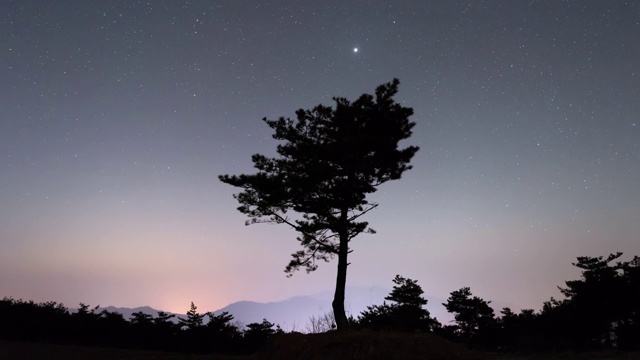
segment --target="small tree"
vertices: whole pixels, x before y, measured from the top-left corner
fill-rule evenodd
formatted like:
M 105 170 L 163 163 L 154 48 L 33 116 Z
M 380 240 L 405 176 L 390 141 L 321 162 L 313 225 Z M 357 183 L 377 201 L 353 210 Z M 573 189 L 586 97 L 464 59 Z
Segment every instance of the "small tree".
M 595 349 L 605 347 L 620 347 L 628 349 L 638 348 L 637 336 L 640 335 L 640 291 L 640 260 L 637 256 L 628 262 L 613 262 L 621 257 L 623 253 L 619 252 L 605 257 L 579 257 L 573 265 L 582 270 L 581 279 L 566 281 L 566 287 L 560 289 L 566 299 L 560 302 L 556 310 L 556 316 L 567 317 L 573 337 L 571 341 L 574 347 L 580 349 Z
M 251 323 L 245 326 L 247 328 L 243 335 L 246 337 L 250 337 L 254 336 L 259 337 L 267 337 L 271 336 L 275 334 L 279 331 L 279 327 L 274 328 L 276 325 L 270 322 L 266 319 L 262 319 L 264 320 L 260 323 Z
M 190 309 L 187 313 L 187 319 L 179 319 L 179 323 L 182 328 L 186 328 L 188 330 L 194 330 L 199 329 L 203 327 L 203 320 L 206 314 L 199 314 L 196 307 L 192 301 L 191 304 Z
M 424 292 L 419 284 L 418 285 L 416 280 L 405 278 L 397 274 L 393 280 L 394 284 L 393 288 L 389 295 L 385 299 L 396 303 L 400 306 L 404 306 L 417 308 L 421 308 L 426 305 L 428 301 L 422 297 Z
M 206 326 L 208 330 L 217 333 L 223 333 L 237 331 L 236 327 L 231 324 L 231 322 L 235 317 L 226 311 L 224 311 L 217 315 L 212 312 L 205 313 L 210 318 Z
M 212 312 L 208 312 L 207 315 L 209 320 L 205 326 L 205 341 L 209 343 L 211 347 L 211 351 L 217 353 L 230 353 L 237 349 L 241 339 L 241 332 L 239 327 L 232 323 L 234 316 L 225 311 L 216 315 Z
M 141 311 L 139 311 L 131 314 L 130 323 L 135 326 L 144 327 L 148 327 L 152 325 L 153 323 L 153 316 L 149 314 L 144 313 Z
M 170 326 L 174 324 L 171 319 L 175 318 L 175 314 L 170 314 L 163 311 L 158 311 L 158 312 L 157 316 L 153 319 L 154 324 L 157 326 Z
M 249 351 L 249 352 L 253 352 L 265 343 L 265 341 L 274 335 L 279 333 L 283 333 L 282 329 L 278 326 L 270 322 L 266 318 L 260 323 L 251 323 L 246 325 L 246 329 L 244 333 L 245 345 Z
M 128 336 L 126 336 L 129 329 L 129 322 L 126 321 L 121 313 L 104 310 L 102 310 L 99 314 L 97 325 L 97 332 L 95 335 L 99 338 L 101 343 L 111 346 L 121 346 L 126 338 L 128 341 Z
M 636 341 L 640 338 L 640 256 L 634 256 L 632 260 L 628 262 L 617 263 L 621 271 L 621 276 L 622 295 L 620 300 L 621 314 L 617 321 L 617 344 L 620 348 L 638 350 L 640 349 L 640 341 Z
M 99 305 L 92 308 L 88 305 L 80 302 L 77 312 L 71 314 L 71 325 L 72 331 L 76 333 L 75 336 L 81 343 L 94 343 L 99 340 L 95 338 L 94 334 L 97 328 L 97 322 L 100 316 L 99 310 Z
M 379 205 L 368 200 L 367 195 L 376 191 L 378 186 L 390 180 L 399 179 L 404 172 L 412 167 L 408 164 L 419 148 L 414 146 L 398 149 L 399 142 L 410 137 L 414 123 L 408 120 L 414 110 L 397 104 L 393 98 L 398 90 L 399 81 L 395 79 L 390 83 L 380 85 L 373 96 L 365 93 L 352 103 L 344 98 L 334 98 L 335 108 L 319 105 L 311 110 L 297 110 L 297 121 L 282 117 L 277 120 L 262 119 L 275 131 L 274 139 L 285 142 L 277 146 L 279 157 L 270 158 L 260 154 L 253 155 L 252 160 L 259 173 L 248 175 L 220 175 L 220 181 L 241 188 L 242 192 L 234 195 L 240 204 L 239 210 L 250 218 L 247 224 L 263 222 L 289 225 L 297 231 L 302 250 L 295 252 L 285 271 L 290 275 L 301 267 L 309 272 L 317 269 L 317 260 L 328 261 L 336 255 L 339 259 L 334 299 L 332 304 L 338 330 L 346 328 L 347 324 L 344 302 L 350 240 L 362 232 L 375 233 L 367 224 L 358 219 Z M 300 217 L 290 218 L 290 212 L 298 213 Z
M 154 329 L 165 337 L 174 335 L 180 328 L 180 325 L 171 320 L 174 319 L 176 315 L 174 314 L 170 314 L 166 312 L 162 311 L 158 311 L 157 317 L 153 318 Z
M 491 301 L 486 301 L 472 294 L 469 287 L 464 287 L 459 290 L 451 292 L 450 296 L 444 305 L 448 312 L 454 313 L 454 317 L 460 331 L 461 338 L 465 340 L 472 340 L 482 331 L 488 330 L 495 323 L 494 311 L 489 305 Z
M 154 333 L 154 320 L 152 315 L 141 312 L 143 311 L 139 311 L 132 314 L 129 321 L 131 325 L 131 338 L 134 342 L 134 346 L 150 347 L 156 337 Z
M 423 308 L 428 301 L 422 297 L 424 292 L 416 280 L 405 278 L 397 274 L 393 281 L 395 284 L 392 290 L 385 300 L 392 301 L 392 304 L 383 303 L 383 305 L 376 305 L 370 306 L 359 316 L 359 322 L 361 326 L 379 330 L 416 331 L 431 331 L 438 325 L 437 320 L 431 318 L 429 311 Z
M 153 332 L 152 330 L 153 337 L 152 342 L 158 347 L 165 350 L 177 350 L 179 347 L 179 343 L 175 339 L 177 334 L 180 334 L 181 324 L 174 322 L 175 315 L 163 311 L 159 311 L 153 321 Z

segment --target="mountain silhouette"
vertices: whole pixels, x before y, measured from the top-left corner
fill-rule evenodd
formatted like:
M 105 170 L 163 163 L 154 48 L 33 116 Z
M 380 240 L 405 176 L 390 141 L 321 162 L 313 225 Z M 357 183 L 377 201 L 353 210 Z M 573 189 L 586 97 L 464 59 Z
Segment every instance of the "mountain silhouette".
M 134 308 L 120 307 L 109 306 L 105 307 L 100 307 L 96 310 L 99 312 L 105 310 L 111 312 L 116 312 L 122 314 L 125 319 L 128 320 L 131 318 L 133 313 L 140 312 L 153 316 L 154 318 L 157 317 L 159 311 L 161 311 L 148 306 L 142 306 Z M 177 315 L 170 320 L 175 323 L 178 323 L 178 318 L 186 318 L 186 314 L 180 314 L 168 312 L 165 311 L 165 313 Z M 72 312 L 76 312 L 74 308 Z
M 226 311 L 234 316 L 234 322 L 238 322 L 242 325 L 259 322 L 265 319 L 280 326 L 286 331 L 293 331 L 306 332 L 312 315 L 317 318 L 331 311 L 331 303 L 334 293 L 328 290 L 317 294 L 296 296 L 279 301 L 270 302 L 240 301 L 234 302 L 220 309 L 213 311 L 216 315 Z M 348 287 L 345 303 L 346 314 L 356 317 L 370 305 L 381 305 L 390 291 L 381 287 Z M 426 307 L 432 315 L 445 324 L 454 318 L 442 306 L 443 299 L 428 297 L 429 302 Z M 142 312 L 156 317 L 159 310 L 146 306 L 132 308 L 108 306 L 98 308 L 98 312 L 104 310 L 121 313 L 125 319 L 129 320 L 134 312 Z M 171 320 L 177 323 L 179 318 L 186 318 L 185 314 L 166 312 L 177 316 Z M 198 309 L 202 312 L 209 311 L 206 309 Z M 75 308 L 69 311 L 76 312 Z

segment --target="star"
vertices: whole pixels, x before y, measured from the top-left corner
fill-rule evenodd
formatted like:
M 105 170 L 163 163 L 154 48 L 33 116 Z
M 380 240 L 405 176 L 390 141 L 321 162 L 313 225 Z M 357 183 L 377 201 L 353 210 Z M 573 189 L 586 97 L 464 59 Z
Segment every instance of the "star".
M 356 53 L 357 53 L 359 49 L 356 47 L 354 49 L 353 47 L 353 52 Z

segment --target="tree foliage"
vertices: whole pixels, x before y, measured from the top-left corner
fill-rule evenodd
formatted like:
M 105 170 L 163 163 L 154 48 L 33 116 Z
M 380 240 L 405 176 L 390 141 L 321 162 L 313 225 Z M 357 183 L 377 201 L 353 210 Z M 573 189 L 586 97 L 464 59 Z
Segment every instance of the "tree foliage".
M 567 281 L 561 289 L 565 299 L 551 299 L 543 304 L 541 312 L 526 308 L 518 313 L 503 307 L 500 318 L 494 319 L 488 302 L 472 295 L 469 287 L 452 292 L 447 304 L 448 310 L 454 313 L 457 325 L 440 327 L 434 318 L 426 328 L 424 320 L 428 319 L 427 303 L 418 282 L 398 275 L 394 280 L 395 285 L 383 305 L 370 307 L 359 318 L 361 326 L 380 330 L 431 331 L 482 349 L 505 351 L 629 350 L 640 351 L 640 257 L 636 256 L 629 261 L 620 261 L 621 253 L 600 257 L 580 257 L 573 265 L 582 270 L 580 279 Z M 127 320 L 121 314 L 80 303 L 79 309 L 70 311 L 62 304 L 51 302 L 38 303 L 4 297 L 0 302 L 0 341 L 19 341 L 161 350 L 166 351 L 215 354 L 248 354 L 263 344 L 265 340 L 282 330 L 268 321 L 250 324 L 244 330 L 231 323 L 234 317 L 227 313 L 198 313 L 196 305 L 192 303 L 187 318 L 182 321 L 183 326 L 170 314 L 160 311 L 155 317 L 139 312 Z M 412 310 L 403 313 L 403 308 Z
M 472 294 L 469 287 L 465 287 L 455 291 L 451 292 L 450 296 L 447 300 L 447 302 L 443 304 L 447 310 L 453 314 L 459 330 L 461 338 L 468 340 L 472 340 L 484 331 L 490 328 L 494 323 L 494 311 L 489 305 L 491 301 L 486 301 Z
M 77 310 L 69 311 L 64 305 L 53 302 L 39 303 L 12 299 L 4 297 L 0 302 L 0 341 L 24 341 L 109 347 L 150 349 L 163 351 L 217 354 L 248 354 L 256 349 L 256 333 L 262 334 L 258 338 L 263 341 L 280 329 L 267 327 L 243 331 L 231 323 L 234 317 L 226 312 L 215 315 L 209 312 L 202 314 L 198 313 L 196 305 L 192 303 L 187 317 L 181 321 L 173 321 L 175 315 L 160 311 L 154 316 L 140 312 L 133 313 L 130 319 L 125 319 L 121 313 L 103 310 L 99 311 L 99 306 L 94 307 L 81 303 Z M 246 333 L 254 334 L 245 338 Z
M 246 329 L 244 333 L 245 346 L 247 346 L 252 352 L 264 345 L 267 340 L 273 336 L 278 333 L 283 333 L 282 329 L 278 326 L 270 322 L 266 318 L 260 323 L 251 323 L 246 325 Z
M 186 315 L 187 315 L 186 319 L 180 318 L 178 323 L 185 329 L 193 331 L 203 327 L 204 318 L 206 314 L 202 314 L 198 313 L 197 308 L 193 302 L 191 302 L 190 308 Z
M 564 286 L 559 287 L 564 299 L 552 298 L 544 303 L 540 312 L 536 312 L 532 309 L 522 309 L 518 315 L 508 308 L 502 310 L 501 317 L 492 321 L 493 314 L 488 302 L 473 296 L 467 287 L 453 292 L 445 305 L 449 311 L 454 313 L 457 324 L 455 327 L 445 326 L 443 334 L 469 343 L 476 346 L 490 349 L 536 351 L 562 351 L 569 350 L 588 351 L 609 349 L 640 350 L 640 266 L 640 259 L 637 255 L 629 261 L 619 261 L 623 253 L 615 253 L 607 256 L 590 257 L 586 256 L 580 257 L 572 264 L 582 271 L 579 279 L 566 281 Z
M 258 172 L 254 174 L 220 175 L 221 181 L 243 190 L 234 196 L 240 204 L 238 210 L 250 217 L 246 224 L 265 223 L 287 224 L 297 231 L 301 250 L 295 252 L 285 270 L 290 275 L 301 267 L 310 272 L 315 270 L 319 261 L 327 261 L 338 255 L 338 273 L 333 307 L 338 329 L 345 328 L 344 296 L 349 242 L 357 235 L 364 232 L 375 233 L 360 217 L 379 205 L 366 198 L 383 183 L 400 178 L 405 171 L 411 168 L 409 162 L 418 150 L 414 145 L 399 149 L 399 142 L 410 137 L 415 123 L 408 121 L 414 110 L 396 103 L 393 98 L 398 90 L 399 81 L 395 78 L 392 82 L 378 86 L 374 95 L 364 94 L 352 102 L 344 98 L 334 98 L 335 107 L 319 105 L 310 110 L 299 109 L 294 120 L 283 117 L 276 120 L 263 119 L 274 131 L 273 138 L 281 142 L 277 147 L 278 158 L 257 154 L 253 155 L 252 160 Z
M 436 320 L 431 318 L 429 311 L 424 308 L 427 304 L 427 300 L 423 298 L 423 290 L 416 280 L 405 278 L 397 274 L 393 281 L 395 284 L 390 294 L 384 299 L 393 302 L 389 304 L 385 302 L 381 305 L 376 305 L 368 306 L 366 310 L 362 312 L 358 320 L 360 326 L 376 330 L 413 331 L 422 331 L 429 332 L 434 330 L 439 324 Z
M 636 255 L 631 261 L 623 262 L 617 261 L 623 254 L 619 252 L 608 256 L 588 257 L 579 257 L 573 265 L 582 270 L 581 278 L 565 282 L 566 287 L 559 287 L 565 299 L 561 301 L 553 299 L 545 304 L 543 314 L 547 323 L 561 323 L 562 334 L 557 335 L 573 348 L 590 349 L 597 349 L 611 347 L 638 349 L 640 334 L 640 258 Z

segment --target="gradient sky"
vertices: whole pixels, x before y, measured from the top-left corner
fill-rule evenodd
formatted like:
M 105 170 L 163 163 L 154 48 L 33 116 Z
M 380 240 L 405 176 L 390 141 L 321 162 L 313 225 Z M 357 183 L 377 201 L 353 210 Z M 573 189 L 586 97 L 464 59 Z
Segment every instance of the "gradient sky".
M 418 280 L 427 294 L 444 299 L 453 291 L 468 285 L 474 294 L 515 308 L 540 308 L 543 301 L 559 294 L 556 287 L 580 274 L 570 263 L 578 256 L 599 256 L 622 250 L 625 261 L 640 250 L 640 1 L 449 1 L 13 1 L 0 1 L 0 295 L 39 301 L 61 301 L 72 308 L 82 301 L 92 305 L 147 306 L 184 313 L 192 300 L 203 311 L 218 309 L 236 300 L 272 301 L 334 289 L 336 262 L 322 264 L 318 272 L 286 278 L 283 270 L 297 246 L 293 230 L 277 225 L 244 226 L 245 217 L 236 210 L 235 189 L 218 181 L 218 174 L 252 173 L 252 153 L 274 154 L 276 144 L 262 117 L 294 116 L 294 110 L 332 103 L 331 96 L 354 98 L 397 76 L 401 82 L 397 101 L 414 108 L 415 134 L 405 143 L 421 146 L 404 178 L 383 185 L 373 197 L 381 206 L 367 217 L 377 235 L 361 235 L 353 241 L 347 286 L 390 286 L 396 273 Z

